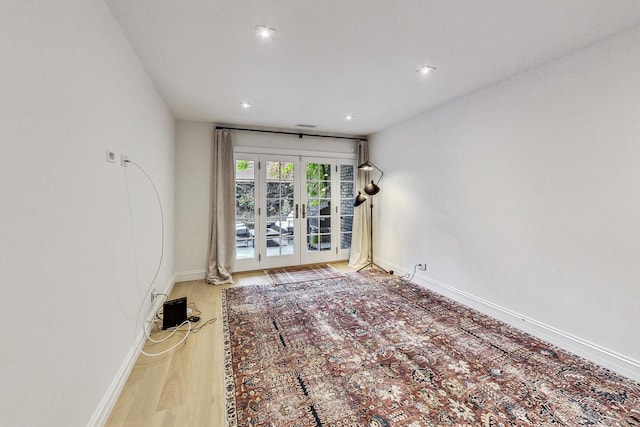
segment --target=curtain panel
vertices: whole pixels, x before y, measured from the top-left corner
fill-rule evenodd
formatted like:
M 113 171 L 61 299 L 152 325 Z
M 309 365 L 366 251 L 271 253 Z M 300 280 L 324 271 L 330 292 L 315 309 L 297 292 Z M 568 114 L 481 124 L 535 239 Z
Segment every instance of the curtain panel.
M 234 282 L 231 274 L 235 259 L 235 175 L 234 154 L 230 131 L 215 129 L 213 140 L 211 178 L 210 239 L 206 281 L 210 284 L 216 285 Z
M 370 220 L 368 207 L 369 201 L 359 206 L 354 208 L 352 239 L 349 262 L 350 267 L 359 268 L 367 264 L 370 250 L 369 229 Z M 368 160 L 368 141 L 359 141 L 357 148 L 357 164 L 360 165 Z M 362 170 L 357 170 L 356 191 L 361 191 L 368 182 L 369 178 L 369 172 Z

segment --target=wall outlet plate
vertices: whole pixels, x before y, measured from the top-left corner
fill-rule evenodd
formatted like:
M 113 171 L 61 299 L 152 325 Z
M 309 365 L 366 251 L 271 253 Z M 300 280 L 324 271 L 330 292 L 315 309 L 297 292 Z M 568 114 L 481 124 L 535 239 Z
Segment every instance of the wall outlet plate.
M 106 151 L 106 158 L 107 162 L 114 163 L 115 163 L 116 157 L 116 153 L 112 150 L 109 148 L 107 148 Z

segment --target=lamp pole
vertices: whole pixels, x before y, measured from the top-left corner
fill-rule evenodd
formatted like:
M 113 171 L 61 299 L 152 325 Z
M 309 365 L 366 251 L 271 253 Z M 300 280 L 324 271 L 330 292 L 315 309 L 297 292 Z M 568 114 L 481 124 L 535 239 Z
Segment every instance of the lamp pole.
M 370 239 L 369 246 L 368 263 L 364 266 L 357 270 L 359 272 L 370 266 L 374 266 L 380 269 L 383 269 L 376 264 L 375 265 L 373 258 L 373 205 L 371 198 L 369 203 L 370 209 L 370 224 L 369 229 Z
M 373 201 L 372 197 L 380 191 L 380 187 L 378 185 L 383 175 L 383 171 L 372 163 L 368 161 L 358 166 L 359 170 L 371 171 L 371 170 L 376 169 L 380 172 L 380 176 L 377 182 L 372 181 L 364 186 L 363 191 L 369 196 L 364 196 L 359 192 L 354 201 L 354 206 L 359 206 L 369 197 L 370 216 L 369 231 L 370 242 L 369 240 L 369 251 L 367 264 L 357 270 L 359 272 L 370 266 L 373 266 L 383 271 L 387 272 L 375 263 L 374 264 L 373 253 Z

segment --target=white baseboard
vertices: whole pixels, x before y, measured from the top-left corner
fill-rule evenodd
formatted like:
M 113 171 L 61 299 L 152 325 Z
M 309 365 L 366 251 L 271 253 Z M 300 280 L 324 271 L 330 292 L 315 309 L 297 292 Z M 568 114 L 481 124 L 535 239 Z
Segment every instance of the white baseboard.
M 175 273 L 175 282 L 182 282 L 196 280 L 204 280 L 206 277 L 206 269 L 199 269 L 197 270 L 191 270 L 179 272 Z
M 87 425 L 90 427 L 100 427 L 105 425 L 112 410 L 134 366 L 139 354 L 139 349 L 142 343 L 143 337 L 142 331 L 136 338 L 135 342 L 117 373 L 115 377 L 97 408 Z
M 101 427 L 105 425 L 113 408 L 119 397 L 140 353 L 140 348 L 144 343 L 145 335 L 142 329 L 136 336 L 133 344 L 121 366 L 94 413 L 87 425 L 89 427 Z M 149 312 L 145 321 L 153 321 L 161 300 L 161 298 L 156 298 L 158 306 L 155 311 L 150 307 Z M 176 281 L 176 277 L 174 274 L 165 290 L 160 292 L 168 295 Z
M 495 318 L 554 345 L 609 369 L 636 381 L 640 381 L 640 362 L 571 334 L 480 298 L 433 279 L 425 275 L 415 274 L 413 282 Z M 402 274 L 413 273 L 384 260 L 376 259 L 379 264 L 387 270 L 391 269 Z

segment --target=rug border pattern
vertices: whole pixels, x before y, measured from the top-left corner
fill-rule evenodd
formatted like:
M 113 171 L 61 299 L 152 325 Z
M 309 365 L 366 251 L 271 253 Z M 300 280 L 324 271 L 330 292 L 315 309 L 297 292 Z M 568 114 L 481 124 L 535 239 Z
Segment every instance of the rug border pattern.
M 226 290 L 221 290 L 221 312 L 223 320 L 224 358 L 224 370 L 225 392 L 226 397 L 225 401 L 226 423 L 226 427 L 237 427 L 237 408 L 235 382 L 233 370 L 233 359 L 228 318 Z

